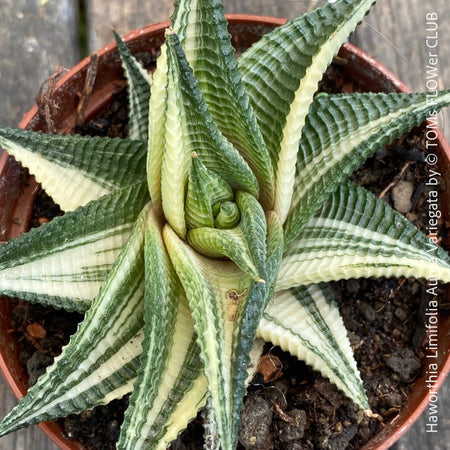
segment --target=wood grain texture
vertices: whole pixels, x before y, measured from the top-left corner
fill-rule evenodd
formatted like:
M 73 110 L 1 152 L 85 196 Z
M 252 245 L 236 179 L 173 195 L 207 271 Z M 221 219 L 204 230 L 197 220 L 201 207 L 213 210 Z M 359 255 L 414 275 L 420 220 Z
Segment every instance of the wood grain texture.
M 3 30 L 0 54 L 0 123 L 13 125 L 18 123 L 31 104 L 43 80 L 56 70 L 57 65 L 72 66 L 78 58 L 78 45 L 76 0 L 51 0 L 43 7 L 38 0 L 0 0 L 0 18 Z M 428 54 L 426 43 L 426 13 L 437 13 L 439 25 L 439 72 L 441 87 L 450 87 L 450 6 L 448 0 L 406 0 L 379 0 L 351 40 L 377 58 L 414 90 L 426 90 L 426 69 Z M 167 20 L 172 9 L 172 0 L 85 0 L 88 23 L 87 35 L 89 51 L 99 48 L 111 41 L 111 26 L 121 34 L 149 23 Z M 397 450 L 450 450 L 450 379 L 439 393 L 439 433 L 425 433 L 426 413 L 392 449 Z M 224 0 L 225 11 L 229 13 L 238 12 L 291 18 L 324 2 L 323 1 L 269 0 Z M 55 450 L 56 448 L 36 426 L 0 439 L 0 450 Z M 5 383 L 0 379 L 0 417 L 4 416 L 16 402 Z M 450 110 L 441 116 L 441 127 L 450 139 Z
M 2 26 L 2 44 L 0 48 L 0 124 L 15 125 L 21 117 L 31 106 L 42 82 L 54 72 L 57 66 L 72 67 L 79 58 L 78 46 L 77 13 L 76 0 L 53 0 L 45 5 L 41 5 L 39 0 L 0 0 L 0 22 Z
M 123 34 L 129 31 L 140 28 L 151 23 L 158 23 L 169 19 L 173 9 L 171 1 L 163 0 L 146 0 L 122 1 L 86 0 L 88 30 L 87 34 L 88 46 L 90 51 L 98 49 L 112 41 L 112 37 L 111 28 L 115 29 L 119 34 Z

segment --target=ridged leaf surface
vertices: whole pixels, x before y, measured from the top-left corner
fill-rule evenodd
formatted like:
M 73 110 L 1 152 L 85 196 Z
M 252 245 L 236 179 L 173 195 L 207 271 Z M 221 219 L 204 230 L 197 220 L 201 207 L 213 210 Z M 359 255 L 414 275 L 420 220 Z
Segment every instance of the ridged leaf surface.
M 116 138 L 63 135 L 51 134 L 0 127 L 0 146 L 17 159 L 25 167 L 29 168 L 46 191 L 64 211 L 70 211 L 116 189 L 126 187 L 130 182 L 135 183 L 145 180 L 145 169 L 146 147 L 145 142 Z
M 295 288 L 277 293 L 274 300 L 269 302 L 258 329 L 258 336 L 281 347 L 319 372 L 335 384 L 350 398 L 363 409 L 369 409 L 369 404 L 359 374 L 344 324 L 341 317 L 332 293 L 326 286 L 310 285 L 312 286 Z
M 244 192 L 238 192 L 236 195 L 236 205 L 240 212 L 240 223 L 235 228 L 229 229 L 219 229 L 208 227 L 194 229 L 189 231 L 188 236 L 188 242 L 195 249 L 204 255 L 214 258 L 218 258 L 227 257 L 236 263 L 236 265 L 254 280 L 264 282 L 265 260 L 265 247 L 266 225 L 264 212 L 254 196 Z
M 251 100 L 265 141 L 271 157 L 275 173 L 275 210 L 283 224 L 290 208 L 295 176 L 295 164 L 299 141 L 311 101 L 324 72 L 341 46 L 362 20 L 375 0 L 340 0 L 329 3 L 282 26 L 262 38 L 239 58 L 239 63 L 245 88 Z
M 250 364 L 249 356 L 255 340 L 256 333 L 264 311 L 273 293 L 274 285 L 280 266 L 283 244 L 283 238 L 282 225 L 275 213 L 270 212 L 266 214 L 267 232 L 266 240 L 265 283 L 253 282 L 250 287 L 248 295 L 241 298 L 229 295 L 233 307 L 237 306 L 234 321 L 232 361 L 231 365 L 232 373 L 232 381 L 231 390 L 234 396 L 233 423 L 232 436 L 236 444 L 239 431 L 240 417 L 243 406 L 243 398 L 245 394 L 245 370 Z
M 221 203 L 225 201 L 232 201 L 234 198 L 234 193 L 228 184 L 214 172 L 207 169 L 196 153 L 192 155 L 192 162 L 190 169 L 185 206 L 186 208 L 186 220 L 188 228 L 194 229 L 201 227 L 214 227 L 215 221 L 215 209 L 219 208 Z
M 297 160 L 296 180 L 290 213 L 285 224 L 286 245 L 289 245 L 310 217 L 320 206 L 327 196 L 369 157 L 379 149 L 426 119 L 431 111 L 437 111 L 450 103 L 450 91 L 444 91 L 431 103 L 426 94 L 375 94 L 371 93 L 338 95 L 322 95 L 317 97 L 311 107 L 304 129 Z
M 165 216 L 168 222 L 179 235 L 185 237 L 186 229 L 184 204 L 186 193 L 187 179 L 191 162 L 191 157 L 194 151 L 200 157 L 207 168 L 217 173 L 234 188 L 247 191 L 255 195 L 258 193 L 258 182 L 242 157 L 224 137 L 216 127 L 210 115 L 202 94 L 182 51 L 176 36 L 169 33 L 166 39 L 168 59 L 167 95 L 166 117 L 164 127 L 165 138 L 161 169 L 161 183 L 162 203 Z
M 172 27 L 179 37 L 189 62 L 198 81 L 212 117 L 220 130 L 242 154 L 251 167 L 259 182 L 261 190 L 260 201 L 265 208 L 272 208 L 274 193 L 274 179 L 271 161 L 246 92 L 241 81 L 234 50 L 223 12 L 223 6 L 219 0 L 190 0 L 185 2 L 178 2 L 172 17 Z
M 308 222 L 298 237 L 285 252 L 277 284 L 277 290 L 324 281 L 374 276 L 397 277 L 433 278 L 446 282 L 450 282 L 450 258 L 447 253 L 435 244 L 399 213 L 362 187 L 357 187 L 350 183 L 344 183 L 327 200 L 319 213 Z
M 127 240 L 135 221 L 148 199 L 148 193 L 144 182 L 102 197 L 72 212 L 68 212 L 46 224 L 0 246 L 0 290 L 1 294 L 72 311 L 85 312 L 98 292 L 113 264 Z
M 221 436 L 224 448 L 231 449 L 232 411 L 233 407 L 231 387 L 231 361 L 233 322 L 236 318 L 238 299 L 247 296 L 250 282 L 231 262 L 223 262 L 209 259 L 195 252 L 187 244 L 180 240 L 167 225 L 164 230 L 164 241 L 174 266 L 186 292 L 193 318 L 205 374 L 208 380 L 208 386 L 217 419 L 219 432 Z
M 113 33 L 116 40 L 120 54 L 123 68 L 127 79 L 129 112 L 129 129 L 128 136 L 130 139 L 147 141 L 148 137 L 148 121 L 149 109 L 150 89 L 152 82 L 152 77 L 132 54 L 128 47 L 116 32 Z
M 161 233 L 161 226 L 153 210 L 147 224 L 145 246 L 145 285 L 145 319 L 143 352 L 137 378 L 124 421 L 124 431 L 117 446 L 132 450 L 143 447 L 154 446 L 168 430 L 167 422 L 175 410 L 178 403 L 202 373 L 203 367 L 196 344 L 192 319 L 182 287 L 165 249 Z M 177 416 L 177 424 L 182 416 L 186 420 L 190 419 L 179 412 Z M 203 396 L 199 396 L 195 405 L 202 400 Z
M 165 43 L 161 47 L 161 53 L 157 61 L 157 66 L 153 74 L 153 83 L 151 87 L 151 93 L 149 109 L 148 128 L 148 143 L 146 169 L 149 191 L 153 206 L 160 216 L 162 213 L 161 174 L 161 167 L 164 150 L 165 129 L 167 96 L 167 87 L 168 81 L 167 74 L 168 70 L 167 63 L 167 47 Z
M 237 64 L 219 0 L 178 0 L 152 81 L 119 37 L 118 44 L 129 86 L 130 132 L 134 140 L 52 135 L 0 128 L 0 144 L 26 165 L 64 210 L 75 210 L 0 248 L 0 289 L 9 294 L 87 313 L 83 323 L 51 367 L 0 425 L 0 434 L 34 423 L 82 411 L 132 392 L 118 447 L 165 449 L 205 403 L 211 406 L 208 420 L 222 450 L 235 450 L 246 385 L 262 349 L 260 336 L 299 357 L 326 376 L 363 409 L 369 407 L 339 312 L 325 281 L 364 276 L 417 276 L 450 281 L 450 257 L 396 212 L 362 188 L 345 181 L 366 158 L 450 102 L 450 91 L 442 92 L 430 101 L 428 94 L 387 94 L 315 95 L 319 81 L 336 52 L 370 8 L 375 0 L 338 0 L 279 27 L 243 54 Z
M 145 227 L 149 206 L 143 210 L 136 222 L 126 245 L 117 259 L 102 288 L 75 334 L 71 338 L 69 343 L 43 376 L 29 389 L 27 394 L 3 421 L 0 426 L 0 435 L 4 434 L 28 424 L 35 423 L 65 416 L 71 412 L 79 412 L 94 406 L 104 399 L 112 400 L 104 394 L 123 388 L 136 374 L 136 346 L 141 346 L 139 334 L 143 326 L 144 302 L 144 241 Z M 133 347 L 130 353 L 130 340 Z

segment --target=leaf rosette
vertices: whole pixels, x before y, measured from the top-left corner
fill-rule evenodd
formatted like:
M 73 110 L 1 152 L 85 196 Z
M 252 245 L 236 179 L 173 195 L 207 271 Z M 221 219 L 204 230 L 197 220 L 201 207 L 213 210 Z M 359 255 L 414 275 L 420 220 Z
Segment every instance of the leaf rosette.
M 236 59 L 221 4 L 215 0 L 179 0 L 153 75 L 144 70 L 121 39 L 116 37 L 129 87 L 130 137 L 125 139 L 66 136 L 0 128 L 0 145 L 24 164 L 67 213 L 0 247 L 0 289 L 4 294 L 47 305 L 85 313 L 85 318 L 61 354 L 0 425 L 0 433 L 85 410 L 131 393 L 117 448 L 165 448 L 204 405 L 208 404 L 210 426 L 216 427 L 222 449 L 235 449 L 245 388 L 262 350 L 263 340 L 277 344 L 325 375 L 362 409 L 370 409 L 339 311 L 327 282 L 354 277 L 387 276 L 437 277 L 444 282 L 450 281 L 450 258 L 442 248 L 430 255 L 430 241 L 398 212 L 346 179 L 366 158 L 450 102 L 450 91 L 441 91 L 431 106 L 425 94 L 375 94 L 315 95 L 322 75 L 343 43 L 372 6 L 374 0 L 338 0 L 276 28 Z

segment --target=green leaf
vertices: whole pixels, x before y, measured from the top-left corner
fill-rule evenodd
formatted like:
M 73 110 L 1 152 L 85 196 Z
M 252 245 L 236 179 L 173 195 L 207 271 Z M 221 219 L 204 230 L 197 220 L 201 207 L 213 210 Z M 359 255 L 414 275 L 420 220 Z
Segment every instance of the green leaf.
M 186 220 L 188 228 L 209 227 L 213 227 L 215 220 L 215 211 L 222 202 L 233 200 L 234 196 L 233 191 L 225 181 L 215 173 L 207 169 L 198 157 L 196 153 L 192 155 L 192 162 L 190 169 L 186 199 L 185 203 L 186 213 Z
M 146 427 L 149 431 L 147 436 L 143 441 L 143 447 L 158 450 L 165 450 L 169 445 L 187 426 L 189 422 L 197 416 L 199 410 L 205 406 L 208 396 L 208 382 L 202 370 L 203 366 L 199 361 L 199 349 L 194 338 L 184 356 L 181 351 L 185 348 L 186 334 L 191 336 L 192 331 L 187 324 L 192 322 L 189 310 L 183 307 L 179 309 L 181 315 L 177 321 L 177 328 L 174 334 L 174 351 L 171 355 L 164 378 L 165 382 L 158 385 L 158 394 L 148 415 Z M 250 361 L 246 383 L 248 384 L 255 374 L 262 351 L 264 343 L 263 339 L 256 339 L 250 353 Z M 122 444 L 122 436 L 117 448 L 128 448 L 133 449 L 140 448 L 138 441 Z M 128 427 L 121 426 L 122 430 L 128 430 Z M 180 341 L 182 343 L 181 348 L 177 347 Z
M 264 212 L 256 199 L 250 194 L 239 192 L 236 195 L 236 203 L 239 210 L 241 220 L 238 226 L 232 229 L 218 229 L 205 227 L 192 229 L 188 233 L 188 241 L 191 246 L 202 254 L 211 258 L 229 257 L 233 262 L 251 278 L 255 281 L 264 282 L 265 246 L 266 226 Z
M 131 51 L 118 34 L 113 30 L 114 35 L 122 61 L 123 66 L 127 80 L 129 103 L 129 138 L 136 140 L 141 140 L 146 141 L 148 138 L 148 119 L 149 111 L 150 89 L 152 82 L 152 77 L 131 53 Z
M 230 229 L 235 227 L 239 223 L 240 219 L 240 212 L 238 207 L 235 202 L 226 201 L 221 203 L 219 207 L 218 212 L 214 220 L 214 227 L 221 229 Z
M 143 417 L 137 423 L 129 422 L 135 418 L 136 412 L 126 423 L 130 424 L 123 428 L 117 448 L 137 449 L 142 445 L 146 448 L 151 448 L 165 450 L 169 445 L 197 414 L 206 402 L 208 391 L 208 382 L 202 371 L 203 366 L 199 358 L 199 350 L 195 338 L 190 341 L 186 338 L 192 335 L 192 329 L 186 326 L 185 318 L 191 321 L 189 310 L 181 313 L 184 317 L 178 317 L 174 334 L 174 344 L 172 348 L 174 352 L 164 369 L 159 372 L 165 381 L 155 386 L 156 394 L 151 404 L 143 403 L 135 403 L 139 408 L 148 409 L 144 424 Z M 133 388 L 133 395 L 138 384 L 143 389 L 147 388 L 138 381 Z M 189 335 L 182 335 L 187 331 Z M 189 343 L 187 349 L 185 343 Z
M 285 225 L 285 246 L 290 245 L 307 221 L 320 206 L 327 196 L 370 156 L 382 147 L 424 121 L 432 111 L 437 111 L 450 103 L 450 91 L 442 91 L 431 104 L 427 94 L 375 94 L 371 93 L 338 95 L 319 95 L 312 105 L 305 126 L 298 156 L 295 188 L 290 212 Z
M 347 335 L 346 330 L 333 295 L 326 285 L 311 285 L 278 292 L 273 300 L 268 304 L 258 329 L 258 336 L 278 346 L 303 361 L 329 379 L 351 399 L 364 410 L 369 408 L 368 402 Z
M 295 176 L 295 164 L 298 146 L 307 113 L 314 94 L 325 70 L 341 46 L 363 18 L 375 1 L 371 0 L 338 0 L 315 10 L 283 25 L 262 38 L 238 59 L 245 88 L 251 100 L 275 170 L 275 204 L 274 208 L 283 224 L 290 208 Z
M 184 238 L 186 234 L 185 214 L 184 207 L 191 156 L 193 152 L 197 153 L 206 167 L 221 176 L 232 188 L 247 191 L 254 195 L 258 195 L 258 183 L 250 169 L 241 156 L 223 136 L 215 126 L 208 111 L 201 92 L 183 53 L 176 36 L 169 32 L 166 37 L 168 61 L 167 102 L 164 128 L 165 138 L 162 158 L 161 177 L 161 183 L 162 203 L 165 216 L 168 222 L 177 233 Z
M 209 259 L 193 251 L 192 248 L 179 239 L 173 231 L 166 225 L 163 232 L 165 244 L 172 262 L 183 285 L 188 299 L 193 318 L 205 374 L 208 380 L 208 388 L 212 398 L 212 402 L 215 412 L 222 445 L 224 449 L 232 449 L 234 437 L 232 435 L 234 415 L 234 400 L 231 388 L 234 382 L 232 375 L 234 361 L 231 356 L 233 346 L 234 324 L 238 310 L 239 302 L 248 295 L 251 281 L 230 262 Z
M 66 416 L 71 413 L 89 409 L 103 401 L 110 401 L 111 397 L 105 394 L 121 390 L 136 375 L 136 345 L 140 344 L 140 331 L 143 326 L 144 302 L 144 242 L 145 226 L 149 208 L 147 205 L 140 215 L 126 245 L 120 254 L 99 294 L 86 314 L 85 318 L 68 344 L 43 376 L 29 389 L 27 394 L 0 424 L 0 436 L 27 425 Z
M 0 249 L 0 282 L 14 295 L 83 311 L 96 295 L 77 333 L 45 374 L 0 426 L 0 435 L 27 424 L 82 411 L 133 391 L 118 447 L 132 449 L 143 447 L 165 449 L 209 398 L 223 450 L 235 450 L 246 382 L 261 348 L 257 333 L 312 364 L 364 409 L 368 405 L 339 313 L 327 287 L 310 283 L 351 276 L 394 275 L 437 277 L 450 282 L 450 257 L 393 211 L 362 189 L 345 183 L 345 179 L 369 155 L 450 101 L 450 90 L 429 102 L 426 93 L 421 96 L 361 94 L 313 97 L 322 74 L 341 45 L 375 0 L 337 0 L 280 27 L 244 54 L 238 67 L 219 0 L 182 0 L 176 3 L 172 23 L 175 31 L 168 30 L 149 95 L 150 78 L 118 37 L 130 94 L 130 131 L 140 141 L 58 136 L 0 128 L 0 143 L 33 169 L 47 190 L 65 210 L 86 205 Z M 146 177 L 151 204 L 143 183 Z M 147 152 L 147 168 L 142 164 Z
M 237 313 L 234 321 L 232 361 L 232 390 L 234 397 L 234 416 L 232 433 L 233 439 L 237 443 L 241 413 L 243 406 L 242 400 L 245 393 L 243 380 L 245 375 L 244 368 L 249 366 L 249 357 L 263 313 L 273 293 L 275 281 L 277 277 L 282 256 L 283 242 L 283 231 L 281 223 L 274 212 L 269 212 L 266 217 L 267 227 L 265 273 L 266 283 L 253 282 L 250 287 L 248 295 L 241 298 L 231 295 L 231 291 L 227 294 L 234 304 L 237 300 Z
M 45 190 L 65 211 L 69 211 L 111 192 L 129 185 L 131 177 L 133 183 L 145 180 L 145 170 L 146 144 L 142 141 L 137 141 L 115 138 L 47 134 L 25 130 L 0 127 L 0 145 L 32 172 Z
M 234 50 L 223 11 L 223 6 L 219 0 L 192 0 L 183 2 L 177 2 L 172 19 L 172 27 L 178 36 L 204 96 L 213 120 L 221 131 L 239 151 L 248 163 L 259 182 L 261 191 L 260 202 L 267 209 L 272 208 L 274 193 L 274 179 L 271 161 L 246 92 L 241 81 Z
M 236 272 L 229 268 L 230 263 L 223 262 L 219 265 L 216 260 L 210 260 L 194 252 L 189 246 L 179 239 L 173 231 L 167 225 L 164 229 L 164 241 L 172 262 L 185 289 L 194 321 L 194 327 L 196 332 L 205 374 L 208 380 L 208 387 L 217 419 L 219 431 L 224 449 L 231 449 L 230 434 L 231 427 L 230 400 L 230 353 L 226 341 L 224 320 L 230 319 L 225 317 L 222 305 L 222 295 L 227 295 L 223 291 L 226 283 L 233 283 L 237 292 L 245 292 L 249 284 L 242 285 L 242 280 L 235 276 Z M 212 272 L 221 276 L 220 284 L 216 286 L 211 281 Z
M 146 273 L 144 342 L 140 368 L 123 424 L 118 447 L 132 450 L 143 447 L 153 447 L 174 427 L 179 431 L 175 424 L 184 427 L 183 420 L 190 420 L 191 416 L 186 417 L 180 410 L 174 417 L 177 403 L 181 401 L 186 392 L 191 392 L 191 401 L 196 398 L 194 405 L 194 414 L 206 395 L 206 381 L 202 390 L 193 385 L 203 384 L 197 380 L 202 374 L 203 366 L 199 357 L 199 350 L 196 344 L 192 319 L 182 287 L 165 249 L 161 233 L 161 227 L 154 212 L 149 217 L 147 225 L 145 245 L 145 269 Z
M 63 216 L 54 218 L 51 222 L 22 235 L 0 246 L 0 292 L 5 295 L 72 311 L 84 312 L 90 305 L 128 238 L 134 223 L 148 199 L 148 193 L 144 182 L 102 197 L 72 212 L 67 212 Z
M 329 197 L 318 214 L 309 221 L 297 238 L 284 254 L 277 285 L 277 290 L 324 281 L 374 276 L 379 277 L 409 277 L 434 279 L 450 282 L 450 258 L 447 253 L 435 244 L 399 213 L 363 188 L 347 183 L 340 186 L 338 190 Z
M 196 253 L 166 226 L 164 233 L 165 243 L 173 263 L 186 292 L 194 320 L 194 326 L 196 331 L 214 408 L 222 446 L 228 449 L 234 448 L 236 444 L 249 361 L 249 356 L 255 339 L 257 326 L 271 294 L 280 264 L 283 239 L 282 226 L 275 214 L 271 212 L 268 216 L 267 236 L 263 238 L 267 252 L 263 266 L 266 283 L 254 282 L 237 269 L 231 262 L 209 259 Z

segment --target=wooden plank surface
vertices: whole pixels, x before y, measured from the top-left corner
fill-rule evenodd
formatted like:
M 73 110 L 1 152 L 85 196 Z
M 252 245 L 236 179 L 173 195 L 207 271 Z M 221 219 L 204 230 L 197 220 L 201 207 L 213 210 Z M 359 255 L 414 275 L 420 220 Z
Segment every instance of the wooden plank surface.
M 42 81 L 60 65 L 70 68 L 78 58 L 78 36 L 76 0 L 50 0 L 44 7 L 39 0 L 0 0 L 0 14 L 3 36 L 0 54 L 0 124 L 16 125 L 32 103 Z M 415 90 L 425 90 L 427 57 L 426 36 L 426 13 L 437 13 L 439 29 L 439 72 L 441 87 L 450 87 L 450 6 L 448 0 L 406 0 L 379 0 L 372 12 L 365 20 L 351 40 L 373 55 Z M 167 20 L 173 7 L 170 0 L 85 0 L 87 24 L 87 47 L 89 51 L 96 49 L 111 41 L 111 26 L 121 34 L 149 23 Z M 448 379 L 439 396 L 440 432 L 433 434 L 424 432 L 425 416 L 394 446 L 393 450 L 437 450 L 450 449 L 450 383 Z M 266 0 L 224 0 L 226 13 L 238 12 L 291 18 L 322 3 L 318 1 Z M 36 426 L 0 439 L 0 450 L 52 450 L 57 449 Z M 4 382 L 0 379 L 0 417 L 7 413 L 16 402 Z M 450 111 L 441 116 L 441 127 L 450 139 Z
M 54 72 L 57 66 L 71 67 L 79 60 L 78 43 L 78 17 L 77 0 L 53 0 L 46 5 L 41 5 L 39 0 L 0 0 L 0 22 L 2 26 L 2 44 L 0 48 L 0 124 L 16 125 L 23 115 L 31 106 L 42 82 Z

